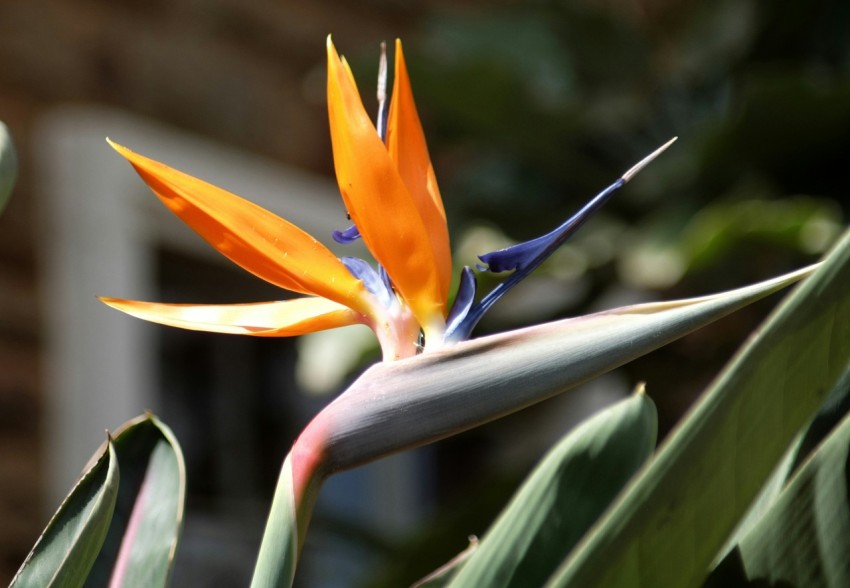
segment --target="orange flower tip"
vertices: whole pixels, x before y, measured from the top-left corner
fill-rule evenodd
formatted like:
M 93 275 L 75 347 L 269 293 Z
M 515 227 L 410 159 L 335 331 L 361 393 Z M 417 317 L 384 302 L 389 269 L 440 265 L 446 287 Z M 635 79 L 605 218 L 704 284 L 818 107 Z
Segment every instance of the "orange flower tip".
M 115 298 L 103 296 L 96 296 L 97 299 L 104 304 L 113 308 L 118 308 L 122 300 Z
M 112 148 L 126 159 L 131 159 L 135 154 L 133 151 L 115 142 L 108 137 L 107 136 L 106 141 Z
M 129 313 L 127 302 L 127 300 L 116 298 L 101 296 L 97 296 L 97 298 L 100 302 L 113 309 L 125 313 Z
M 132 301 L 125 299 L 102 296 L 95 297 L 101 302 L 109 307 L 122 312 L 129 313 L 132 306 Z
M 333 58 L 339 59 L 339 56 L 332 39 L 330 33 L 327 37 L 326 47 L 327 49 L 327 53 L 329 61 Z

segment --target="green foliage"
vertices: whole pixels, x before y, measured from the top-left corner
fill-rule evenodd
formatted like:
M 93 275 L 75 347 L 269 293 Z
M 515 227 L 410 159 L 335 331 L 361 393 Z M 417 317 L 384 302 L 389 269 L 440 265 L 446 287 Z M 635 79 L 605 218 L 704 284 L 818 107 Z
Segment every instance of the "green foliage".
M 558 565 L 622 489 L 631 477 L 653 452 L 657 433 L 657 416 L 654 404 L 644 393 L 639 393 L 591 417 L 570 433 L 552 449 L 531 474 L 482 540 L 478 548 L 456 574 L 449 586 L 525 587 L 542 585 Z
M 732 535 L 732 548 L 708 579 L 708 586 L 758 585 L 765 580 L 798 586 L 850 584 L 850 540 L 850 416 L 831 434 L 850 406 L 850 232 L 822 267 L 784 302 L 753 339 L 728 366 L 662 448 L 604 516 L 585 521 L 581 508 L 568 508 L 606 491 L 606 476 L 573 475 L 557 496 L 567 507 L 558 512 L 570 524 L 592 529 L 573 551 L 577 538 L 552 538 L 544 544 L 533 544 L 533 529 L 546 502 L 539 493 L 542 467 L 535 471 L 484 538 L 480 547 L 454 576 L 451 586 L 686 586 L 697 586 L 705 580 L 712 561 Z M 831 389 L 832 393 L 805 431 L 803 427 Z M 559 562 L 561 568 L 549 579 L 548 572 Z M 761 495 L 748 513 L 747 508 L 761 489 Z M 626 480 L 634 469 L 626 467 L 622 474 Z M 611 475 L 612 463 L 601 469 Z M 578 429 L 586 429 L 598 416 Z
M 713 571 L 705 585 L 709 588 L 755 585 L 765 581 L 773 585 L 809 586 L 815 585 L 842 586 L 850 582 L 850 450 L 850 418 L 847 414 L 847 401 L 850 397 L 850 369 L 848 369 L 837 390 L 840 401 L 821 411 L 799 445 L 798 455 L 807 458 L 761 516 Z M 825 426 L 835 424 L 834 416 L 845 416 L 830 434 Z M 820 440 L 828 434 L 825 441 L 814 447 L 809 444 L 814 439 Z M 810 457 L 808 449 L 815 449 Z
M 170 574 L 182 524 L 185 493 L 185 469 L 177 440 L 166 426 L 150 414 L 124 424 L 117 432 L 113 442 L 121 474 L 118 497 L 106 540 L 87 580 L 89 586 L 105 586 L 110 579 L 124 587 L 142 587 L 165 586 Z
M 118 465 L 113 444 L 111 439 L 97 461 L 81 478 L 49 523 L 10 585 L 15 588 L 78 587 L 83 586 L 102 546 L 107 534 L 117 498 L 119 481 Z
M 815 274 L 790 295 L 745 348 L 736 356 L 626 494 L 605 517 L 580 549 L 567 560 L 549 586 L 615 585 L 620 586 L 689 586 L 701 582 L 710 564 L 798 432 L 812 416 L 828 391 L 832 390 L 850 360 L 850 232 Z
M 170 573 L 182 523 L 185 488 L 185 470 L 179 445 L 169 429 L 150 414 L 128 422 L 119 429 L 95 455 L 94 464 L 72 490 L 41 536 L 11 584 L 17 588 L 55 586 L 60 587 L 117 585 L 146 587 L 165 586 Z

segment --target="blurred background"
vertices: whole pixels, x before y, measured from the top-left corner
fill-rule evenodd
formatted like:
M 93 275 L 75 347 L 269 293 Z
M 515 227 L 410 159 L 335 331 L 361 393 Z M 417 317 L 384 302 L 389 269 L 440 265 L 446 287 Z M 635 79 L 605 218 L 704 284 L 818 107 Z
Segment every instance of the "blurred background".
M 183 445 L 189 477 L 187 520 L 174 585 L 231 586 L 248 582 L 280 463 L 300 428 L 378 353 L 368 333 L 353 329 L 295 340 L 259 340 L 179 331 L 143 324 L 100 305 L 95 295 L 187 302 L 245 302 L 286 296 L 226 262 L 164 209 L 104 141 L 105 136 L 252 199 L 297 223 L 325 242 L 347 222 L 334 182 L 325 101 L 325 38 L 328 32 L 351 63 L 368 109 L 373 110 L 378 43 L 401 36 L 448 216 L 457 269 L 482 253 L 550 230 L 654 148 L 675 135 L 679 141 L 623 190 L 533 277 L 498 304 L 476 335 L 641 301 L 695 296 L 741 285 L 814 262 L 847 223 L 846 167 L 850 144 L 850 3 L 825 0 L 793 4 L 751 0 L 432 1 L 250 0 L 4 0 L 0 5 L 0 114 L 17 142 L 21 170 L 17 188 L 0 224 L 0 582 L 9 580 L 104 434 L 148 408 L 172 427 Z M 571 393 L 473 432 L 336 477 L 324 488 L 297 578 L 305 586 L 406 586 L 465 548 L 469 534 L 480 534 L 545 449 L 583 415 L 629 392 L 641 380 L 658 404 L 665 433 L 777 300 L 775 296 Z

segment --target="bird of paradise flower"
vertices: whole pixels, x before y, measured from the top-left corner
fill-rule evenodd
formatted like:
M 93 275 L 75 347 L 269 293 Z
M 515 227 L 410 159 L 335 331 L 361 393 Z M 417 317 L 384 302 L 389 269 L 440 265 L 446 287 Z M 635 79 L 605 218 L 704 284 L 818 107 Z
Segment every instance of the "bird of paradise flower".
M 355 257 L 338 257 L 308 233 L 282 218 L 238 196 L 109 141 L 116 150 L 127 159 L 163 203 L 222 254 L 246 270 L 278 287 L 307 296 L 283 301 L 225 305 L 165 304 L 101 297 L 103 303 L 145 320 L 188 329 L 259 336 L 292 336 L 360 323 L 370 326 L 378 338 L 385 361 L 404 358 L 468 338 L 483 314 L 504 294 L 548 258 L 590 215 L 601 207 L 612 194 L 673 142 L 674 138 L 638 163 L 553 231 L 536 239 L 480 256 L 479 271 L 513 272 L 476 303 L 476 278 L 470 266 L 463 267 L 453 305 L 448 305 L 452 266 L 446 215 L 414 99 L 400 40 L 396 41 L 392 99 L 388 105 L 382 91 L 386 84 L 386 57 L 382 50 L 377 126 L 366 112 L 347 61 L 339 56 L 329 36 L 327 42 L 328 75 L 327 97 L 336 181 L 354 226 L 334 233 L 335 240 L 345 243 L 361 237 L 379 267 Z
M 740 289 L 693 299 L 636 305 L 462 342 L 492 305 L 542 263 L 618 189 L 671 144 L 672 140 L 644 158 L 553 231 L 530 241 L 479 256 L 478 270 L 507 274 L 491 291 L 479 299 L 474 269 L 464 266 L 452 305 L 448 302 L 452 268 L 445 212 L 414 101 L 400 42 L 396 42 L 393 102 L 386 101 L 386 59 L 382 51 L 377 125 L 366 114 L 350 69 L 328 38 L 328 105 L 335 166 L 339 188 L 354 225 L 333 235 L 340 243 L 362 238 L 378 264 L 336 255 L 293 224 L 237 196 L 110 142 L 135 168 L 166 206 L 226 257 L 267 282 L 306 296 L 294 300 L 236 305 L 177 305 L 102 298 L 109 305 L 147 320 L 190 329 L 261 336 L 290 336 L 358 323 L 374 329 L 387 361 L 371 366 L 349 388 L 321 410 L 301 432 L 283 462 L 252 579 L 252 587 L 290 586 L 322 482 L 333 474 L 476 427 L 563 392 L 816 272 L 814 286 L 801 288 L 761 335 L 797 336 L 797 325 L 813 321 L 829 334 L 843 300 L 840 287 L 847 265 L 847 239 L 828 257 L 819 273 L 816 265 Z M 753 383 L 765 370 L 752 370 L 746 361 L 772 369 L 767 346 L 771 337 L 755 337 L 679 430 L 678 443 L 670 443 L 645 471 L 655 473 L 636 482 L 637 498 L 598 528 L 613 532 L 646 528 L 645 508 L 655 494 L 668 496 L 684 487 L 677 476 L 689 468 L 672 467 L 685 457 L 712 458 L 738 430 L 735 426 L 713 439 L 703 434 L 728 417 L 743 398 L 760 399 L 768 388 Z M 608 561 L 607 539 L 583 561 Z M 830 386 L 820 385 L 802 403 L 814 411 L 815 402 Z M 802 303 L 815 292 L 825 312 Z M 820 382 L 835 381 L 842 372 L 826 369 Z M 818 337 L 816 349 L 830 348 L 835 337 Z M 123 537 L 119 558 L 134 558 Z M 170 566 L 178 537 L 173 536 L 166 555 Z M 181 495 L 174 527 L 179 531 L 182 513 Z M 128 568 L 117 564 L 113 584 Z M 795 412 L 798 426 L 805 420 L 805 409 Z M 696 489 L 703 478 L 691 476 L 689 483 Z M 787 426 L 783 433 L 790 439 L 795 427 Z

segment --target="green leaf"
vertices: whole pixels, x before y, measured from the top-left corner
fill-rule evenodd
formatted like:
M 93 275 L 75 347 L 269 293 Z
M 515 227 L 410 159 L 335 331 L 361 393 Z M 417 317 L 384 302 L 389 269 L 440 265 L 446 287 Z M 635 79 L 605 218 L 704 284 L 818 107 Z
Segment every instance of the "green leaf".
M 786 482 L 793 472 L 795 467 L 795 457 L 799 452 L 801 444 L 801 435 L 797 435 L 792 443 L 774 470 L 768 477 L 757 497 L 750 506 L 745 515 L 741 518 L 734 531 L 726 540 L 715 561 L 723 558 L 730 550 L 734 549 L 741 540 L 775 503 L 782 491 Z
M 790 481 L 773 505 L 714 570 L 706 583 L 706 587 L 744 586 L 748 585 L 835 586 L 850 586 L 850 444 L 850 417 L 846 416 Z M 850 369 L 842 383 L 846 392 L 850 387 Z
M 839 381 L 836 387 L 821 407 L 804 432 L 798 435 L 772 474 L 732 536 L 721 551 L 723 556 L 738 545 L 752 528 L 775 503 L 788 481 L 809 456 L 850 411 L 850 369 L 848 369 Z
M 0 214 L 3 211 L 10 197 L 16 180 L 17 172 L 17 158 L 13 142 L 10 134 L 5 124 L 0 121 Z
M 121 468 L 121 481 L 115 509 L 105 543 L 88 577 L 87 586 L 119 585 L 125 588 L 166 586 L 169 577 L 182 525 L 185 496 L 185 467 L 179 445 L 170 429 L 150 414 L 128 421 L 117 431 L 113 442 L 117 458 Z
M 293 582 L 298 551 L 298 524 L 294 491 L 291 455 L 287 455 L 282 467 L 262 541 L 251 584 L 251 588 L 282 588 L 291 586 Z
M 809 419 L 838 380 L 850 359 L 850 232 L 846 234 L 817 271 L 794 291 L 734 358 L 660 450 L 657 456 L 599 523 L 594 532 L 562 566 L 547 586 L 638 586 L 658 588 L 698 585 L 705 577 L 709 565 L 798 432 Z
M 591 417 L 570 433 L 550 451 L 529 477 L 481 541 L 479 547 L 456 574 L 449 587 L 477 586 L 522 588 L 542 585 L 573 547 L 609 505 L 642 464 L 649 458 L 655 446 L 657 431 L 657 416 L 654 404 L 644 393 L 638 393 Z
M 51 521 L 13 581 L 14 587 L 75 586 L 103 586 L 110 585 L 150 587 L 166 585 L 176 548 L 182 520 L 185 491 L 185 470 L 179 446 L 171 431 L 151 414 L 126 422 L 93 457 L 94 464 L 75 487 Z
M 327 407 L 307 427 L 324 441 L 324 463 L 330 471 L 348 469 L 405 449 L 420 446 L 463 431 L 537 403 L 613 369 L 735 311 L 812 273 L 811 267 L 784 276 L 728 292 L 692 299 L 630 306 L 463 342 L 445 349 L 399 361 L 379 363 L 365 372 L 350 388 Z
M 850 365 L 833 391 L 821 407 L 803 435 L 795 453 L 792 465 L 794 472 L 844 418 L 850 410 Z
M 110 439 L 95 463 L 81 478 L 50 521 L 11 583 L 10 588 L 78 587 L 83 585 L 106 537 L 118 493 L 119 471 L 114 446 Z

